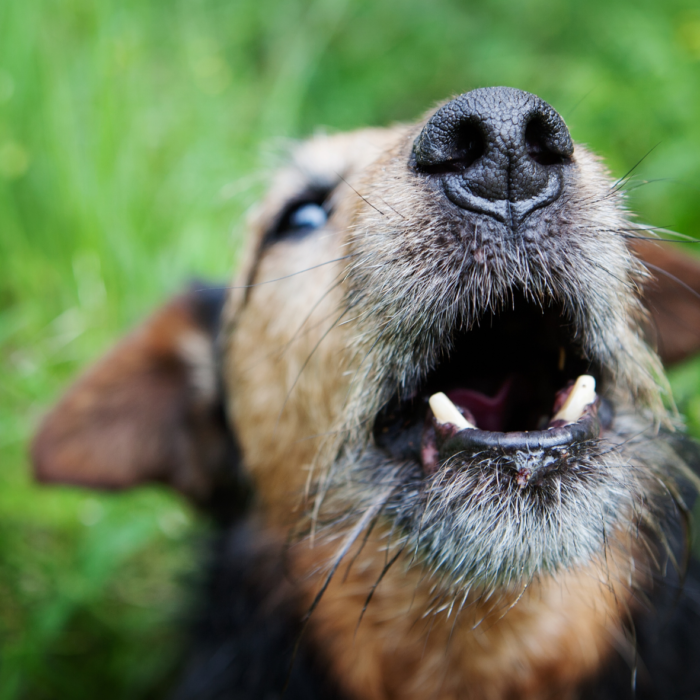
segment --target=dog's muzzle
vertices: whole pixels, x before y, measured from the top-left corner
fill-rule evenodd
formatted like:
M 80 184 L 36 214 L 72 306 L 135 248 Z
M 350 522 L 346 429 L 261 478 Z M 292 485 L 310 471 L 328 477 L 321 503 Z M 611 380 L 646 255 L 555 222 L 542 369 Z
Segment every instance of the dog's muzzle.
M 556 295 L 533 302 L 514 278 L 510 302 L 502 310 L 475 317 L 480 330 L 471 326 L 453 334 L 452 347 L 411 397 L 396 397 L 379 416 L 375 425 L 376 442 L 397 459 L 419 454 L 424 473 L 431 474 L 455 459 L 466 463 L 482 454 L 505 455 L 533 464 L 528 474 L 553 464 L 563 465 L 579 447 L 596 440 L 611 423 L 611 407 L 596 394 L 594 375 L 597 371 L 579 345 L 576 331 Z M 539 209 L 557 210 L 566 183 L 571 180 L 574 146 L 565 123 L 553 108 L 534 95 L 507 87 L 480 89 L 461 95 L 440 108 L 427 122 L 414 142 L 410 168 L 433 183 L 433 196 L 442 199 L 456 222 L 472 221 L 465 231 L 476 231 L 481 219 L 494 234 L 494 255 L 503 255 L 498 242 L 527 235 L 536 217 L 523 221 Z M 504 270 L 480 271 L 463 267 L 459 275 L 504 275 Z M 523 258 L 538 254 L 525 247 L 518 251 Z

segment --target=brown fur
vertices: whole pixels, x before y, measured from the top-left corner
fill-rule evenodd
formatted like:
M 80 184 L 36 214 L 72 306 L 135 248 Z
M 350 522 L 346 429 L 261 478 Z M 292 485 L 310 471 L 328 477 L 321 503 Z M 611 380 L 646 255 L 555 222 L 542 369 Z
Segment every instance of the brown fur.
M 402 287 L 390 287 L 385 308 L 347 307 L 348 296 L 374 284 L 379 274 L 387 285 L 404 275 L 407 289 L 413 273 L 428 276 L 435 245 L 448 246 L 450 240 L 427 240 L 423 233 L 443 217 L 440 202 L 405 175 L 410 146 L 425 120 L 415 126 L 314 138 L 296 150 L 291 164 L 275 175 L 267 199 L 252 219 L 249 258 L 230 294 L 221 341 L 228 410 L 257 499 L 256 516 L 270 538 L 287 541 L 290 529 L 304 536 L 287 550 L 287 563 L 297 595 L 311 607 L 355 521 L 337 519 L 354 499 L 339 488 L 333 462 L 348 436 L 366 434 L 386 395 L 374 390 L 384 381 L 384 364 L 365 362 L 377 349 L 371 325 L 381 313 L 392 323 L 392 304 Z M 646 559 L 622 531 L 605 553 L 584 567 L 537 577 L 525 587 L 473 591 L 456 603 L 410 553 L 398 554 L 396 564 L 385 571 L 385 562 L 396 554 L 390 527 L 379 524 L 363 545 L 354 543 L 311 616 L 307 635 L 350 697 L 373 699 L 468 698 L 484 700 L 574 698 L 580 683 L 598 670 L 614 649 L 629 651 L 623 630 L 630 610 L 636 606 L 633 590 L 645 584 Z M 142 480 L 168 480 L 196 498 L 209 492 L 219 437 L 206 430 L 207 394 L 193 387 L 181 337 L 196 327 L 182 299 L 169 306 L 83 377 L 48 417 L 34 444 L 33 455 L 39 479 L 102 486 L 128 486 Z M 607 332 L 626 345 L 634 361 L 614 367 L 616 392 L 627 403 L 640 402 L 665 421 L 659 398 L 660 364 L 635 330 L 642 316 L 636 295 L 645 273 L 631 258 L 626 240 L 611 238 L 602 249 L 611 274 L 602 283 L 611 287 L 619 281 L 620 316 L 609 316 Z M 310 185 L 333 183 L 332 219 L 321 235 L 267 245 L 265 239 L 284 205 Z M 676 301 L 676 288 L 662 281 L 649 291 L 661 349 L 668 361 L 677 361 L 700 348 L 697 333 L 679 334 L 667 309 L 694 320 L 699 307 Z M 637 253 L 697 286 L 697 263 L 675 263 L 661 248 L 644 246 Z M 582 174 L 577 186 L 582 199 L 606 178 L 603 168 L 589 153 L 576 147 Z M 592 238 L 572 246 L 583 264 L 604 245 Z M 491 254 L 487 244 L 475 244 L 472 254 L 486 266 Z M 597 203 L 616 226 L 617 201 Z M 601 284 L 592 265 L 591 284 Z M 214 379 L 204 371 L 202 386 Z
M 670 246 L 648 241 L 638 241 L 634 246 L 636 254 L 647 264 L 654 278 L 645 291 L 645 298 L 652 316 L 654 328 L 650 331 L 656 342 L 660 356 L 666 364 L 674 364 L 696 353 L 700 340 L 700 271 L 695 260 L 674 250 Z
M 335 673 L 353 697 L 381 700 L 388 698 L 482 698 L 486 700 L 506 698 L 574 698 L 576 685 L 601 666 L 616 643 L 629 647 L 619 629 L 629 603 L 629 589 L 618 580 L 621 571 L 606 565 L 537 582 L 526 590 L 507 592 L 486 601 L 473 594 L 460 610 L 425 613 L 435 607 L 434 587 L 416 568 L 406 574 L 399 566 L 389 572 L 377 589 L 360 622 L 360 614 L 366 603 L 368 591 L 379 577 L 386 558 L 380 545 L 367 545 L 346 577 L 339 575 L 332 580 L 311 620 L 311 632 Z M 332 557 L 332 547 L 318 547 L 295 552 L 293 558 L 301 576 Z M 317 581 L 300 579 L 310 605 L 316 591 Z
M 145 481 L 165 481 L 195 500 L 205 500 L 210 494 L 226 444 L 226 430 L 212 418 L 218 390 L 213 370 L 214 358 L 208 332 L 196 317 L 189 296 L 183 296 L 174 300 L 124 340 L 73 386 L 41 425 L 32 445 L 32 457 L 37 478 L 42 481 L 71 483 L 106 488 L 126 488 Z
M 432 586 L 416 568 L 407 575 L 401 564 L 392 568 L 379 585 L 359 627 L 358 621 L 369 592 L 378 578 L 385 561 L 380 540 L 362 550 L 346 581 L 335 576 L 311 619 L 311 632 L 345 686 L 362 698 L 423 698 L 427 697 L 522 698 L 563 697 L 610 652 L 613 631 L 618 628 L 621 611 L 629 602 L 629 588 L 616 580 L 619 575 L 602 566 L 535 584 L 507 614 L 508 603 L 517 593 L 491 603 L 472 603 L 458 620 L 443 613 L 427 616 Z M 274 527 L 298 520 L 304 505 L 289 509 L 290 494 L 302 494 L 322 440 L 331 430 L 348 390 L 344 327 L 330 329 L 337 315 L 342 289 L 333 287 L 345 263 L 324 266 L 283 282 L 251 288 L 249 301 L 239 312 L 234 301 L 228 311 L 234 318 L 226 352 L 231 417 L 239 432 L 247 467 Z M 245 271 L 238 279 L 249 284 L 269 280 L 343 256 L 344 250 L 338 239 L 328 234 L 319 245 L 316 240 L 279 244 L 260 258 L 253 277 Z M 290 556 L 306 599 L 311 603 L 323 577 L 308 576 L 308 572 L 325 571 L 334 551 L 330 545 L 295 549 Z M 366 204 L 350 188 L 341 186 L 337 218 L 351 221 Z M 320 137 L 302 148 L 300 162 L 314 162 L 314 151 L 335 151 L 334 138 Z M 365 160 L 366 136 L 360 131 L 352 154 Z M 388 209 L 386 203 L 365 186 L 362 190 L 378 208 Z M 357 167 L 351 160 L 340 169 L 346 179 L 352 178 Z M 261 314 L 260 309 L 275 310 L 284 305 L 285 316 Z M 484 616 L 484 621 L 473 631 L 472 626 Z M 281 178 L 286 183 L 291 176 L 285 172 Z M 349 137 L 341 136 L 341 149 Z M 278 200 L 273 186 L 271 201 Z M 380 161 L 380 172 L 389 167 Z

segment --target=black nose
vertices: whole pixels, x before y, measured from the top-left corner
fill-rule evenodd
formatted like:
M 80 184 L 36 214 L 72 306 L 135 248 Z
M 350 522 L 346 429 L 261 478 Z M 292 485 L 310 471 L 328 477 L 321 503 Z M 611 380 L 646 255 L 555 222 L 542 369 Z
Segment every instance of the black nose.
M 440 175 L 446 195 L 452 202 L 465 209 L 487 214 L 515 226 L 530 212 L 557 199 L 562 190 L 562 164 L 568 163 L 573 153 L 573 144 L 566 125 L 554 109 L 535 95 L 511 88 L 498 87 L 473 90 L 458 97 L 442 107 L 429 120 L 414 143 L 415 163 L 420 170 Z

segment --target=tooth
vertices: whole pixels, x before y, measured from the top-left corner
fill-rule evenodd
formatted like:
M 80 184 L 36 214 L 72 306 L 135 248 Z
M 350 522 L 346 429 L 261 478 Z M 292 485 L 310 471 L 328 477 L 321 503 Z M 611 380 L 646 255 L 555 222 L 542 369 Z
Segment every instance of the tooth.
M 462 415 L 450 399 L 443 392 L 438 392 L 430 397 L 429 402 L 430 407 L 437 421 L 441 423 L 449 423 L 455 425 L 459 430 L 470 429 L 475 429 L 476 427 L 467 421 Z
M 586 406 L 592 403 L 596 400 L 595 386 L 595 379 L 589 375 L 581 375 L 577 379 L 569 395 L 561 408 L 554 417 L 553 420 L 562 420 L 568 423 L 573 423 L 579 420 Z

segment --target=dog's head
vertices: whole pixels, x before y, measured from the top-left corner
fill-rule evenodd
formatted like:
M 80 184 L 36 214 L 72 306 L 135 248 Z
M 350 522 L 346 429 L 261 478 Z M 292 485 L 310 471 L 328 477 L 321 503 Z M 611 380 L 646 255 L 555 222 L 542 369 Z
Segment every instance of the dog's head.
M 252 218 L 248 263 L 229 292 L 222 322 L 216 329 L 204 318 L 198 290 L 167 307 L 87 374 L 46 419 L 33 447 L 39 478 L 118 487 L 149 479 L 167 480 L 201 501 L 216 491 L 232 448 L 220 421 L 222 400 L 240 449 L 241 467 L 255 495 L 254 506 L 273 527 L 356 536 L 377 520 L 409 557 L 451 590 L 528 584 L 534 576 L 588 564 L 615 541 L 631 537 L 653 509 L 660 482 L 673 489 L 674 460 L 653 438 L 668 419 L 664 406 L 665 379 L 641 296 L 650 276 L 638 255 L 670 268 L 692 287 L 700 280 L 696 267 L 651 246 L 635 249 L 635 240 L 651 234 L 629 220 L 623 204 L 623 183 L 614 182 L 598 159 L 573 141 L 560 115 L 537 97 L 511 88 L 478 89 L 449 101 L 414 125 L 312 138 L 295 149 L 288 165 L 275 175 L 268 196 Z M 697 349 L 700 338 L 673 325 L 673 315 L 688 318 L 682 287 L 650 287 L 661 335 L 655 343 L 676 361 Z

